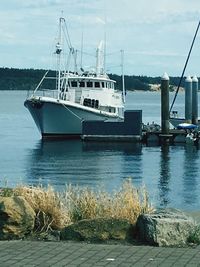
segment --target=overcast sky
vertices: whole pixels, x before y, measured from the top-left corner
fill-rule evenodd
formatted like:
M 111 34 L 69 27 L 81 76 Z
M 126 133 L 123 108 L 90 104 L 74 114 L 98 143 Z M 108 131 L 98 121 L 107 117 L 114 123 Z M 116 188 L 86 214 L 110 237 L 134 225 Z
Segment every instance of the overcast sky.
M 83 31 L 84 51 L 94 54 L 97 46 L 100 40 L 104 39 L 104 33 L 106 32 L 107 53 L 112 55 L 107 55 L 107 72 L 120 73 L 120 51 L 122 48 L 125 52 L 124 73 L 131 75 L 136 75 L 159 76 L 166 72 L 171 76 L 180 76 L 200 17 L 200 0 L 106 0 L 5 0 L 1 0 L 0 5 L 0 67 L 35 68 L 42 68 L 46 69 L 51 68 L 53 48 L 58 28 L 57 24 L 62 10 L 67 23 L 72 45 L 79 50 L 81 46 L 81 36 Z M 200 33 L 199 31 L 186 73 L 187 74 L 200 76 Z M 83 56 L 83 65 L 89 66 L 94 58 L 87 59 L 86 55 Z

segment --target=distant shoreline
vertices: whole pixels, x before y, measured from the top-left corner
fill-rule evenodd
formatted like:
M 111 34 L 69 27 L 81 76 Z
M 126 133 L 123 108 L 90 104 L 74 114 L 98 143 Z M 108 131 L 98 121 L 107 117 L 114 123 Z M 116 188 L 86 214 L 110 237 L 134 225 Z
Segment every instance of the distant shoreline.
M 40 69 L 28 69 L 6 68 L 0 68 L 0 88 L 5 88 L 0 90 L 24 90 L 28 91 L 34 90 L 42 78 L 46 70 Z M 131 75 L 124 75 L 125 81 L 125 87 L 127 91 L 136 91 L 134 90 L 143 91 L 159 91 L 160 84 L 161 80 L 161 77 L 152 77 L 141 75 Z M 108 75 L 112 80 L 116 81 L 116 86 L 115 86 L 117 90 L 121 90 L 122 86 L 122 80 L 121 75 L 113 74 L 108 72 Z M 170 77 L 170 91 L 174 90 L 173 88 L 178 86 L 181 77 Z M 54 89 L 55 85 L 50 83 L 46 86 L 51 89 Z M 55 70 L 50 70 L 49 73 L 50 76 L 55 76 Z

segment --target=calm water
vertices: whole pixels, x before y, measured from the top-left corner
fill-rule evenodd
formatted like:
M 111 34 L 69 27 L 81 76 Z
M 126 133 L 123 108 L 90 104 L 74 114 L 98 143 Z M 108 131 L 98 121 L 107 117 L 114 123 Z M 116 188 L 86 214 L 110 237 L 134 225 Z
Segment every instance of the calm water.
M 32 184 L 36 185 L 40 183 L 44 185 L 51 184 L 58 190 L 62 190 L 66 183 L 79 184 L 79 185 L 95 187 L 98 185 L 103 185 L 109 190 L 116 188 L 127 178 L 131 178 L 134 184 L 137 186 L 145 184 L 149 191 L 151 202 L 157 206 L 166 206 L 186 209 L 191 210 L 198 210 L 200 206 L 200 150 L 192 146 L 188 147 L 183 145 L 177 146 L 163 147 L 155 146 L 149 147 L 136 144 L 84 143 L 80 141 L 49 141 L 42 142 L 37 129 L 32 119 L 27 110 L 23 107 L 23 102 L 26 97 L 26 92 L 16 92 L 0 91 L 0 186 L 8 185 L 12 187 L 19 183 Z M 160 124 L 160 93 L 135 92 L 128 94 L 126 107 L 130 109 L 143 109 L 143 122 L 150 122 L 154 121 Z M 184 96 L 182 92 L 177 100 L 177 105 L 175 109 L 183 112 Z

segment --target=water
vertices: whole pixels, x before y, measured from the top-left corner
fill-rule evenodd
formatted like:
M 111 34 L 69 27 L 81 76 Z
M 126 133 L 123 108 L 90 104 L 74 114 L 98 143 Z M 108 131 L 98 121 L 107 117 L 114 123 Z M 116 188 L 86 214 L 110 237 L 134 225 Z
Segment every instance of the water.
M 148 190 L 151 202 L 158 207 L 172 207 L 190 210 L 198 210 L 200 205 L 200 151 L 196 147 L 183 145 L 166 147 L 154 146 L 143 146 L 139 144 L 85 143 L 77 140 L 71 141 L 48 141 L 42 142 L 37 129 L 32 119 L 27 110 L 23 107 L 23 102 L 26 97 L 26 92 L 20 91 L 0 91 L 0 186 L 8 186 L 12 187 L 20 183 L 32 185 L 44 184 L 43 185 L 51 184 L 58 190 L 64 189 L 67 183 L 78 184 L 82 186 L 89 186 L 94 188 L 98 185 L 104 185 L 107 190 L 111 190 L 120 186 L 125 179 L 130 178 L 136 186 L 145 185 Z M 128 93 L 126 107 L 130 109 L 143 109 L 143 122 L 155 122 L 160 123 L 160 93 L 140 92 Z M 175 109 L 183 112 L 184 95 L 182 92 L 178 97 Z

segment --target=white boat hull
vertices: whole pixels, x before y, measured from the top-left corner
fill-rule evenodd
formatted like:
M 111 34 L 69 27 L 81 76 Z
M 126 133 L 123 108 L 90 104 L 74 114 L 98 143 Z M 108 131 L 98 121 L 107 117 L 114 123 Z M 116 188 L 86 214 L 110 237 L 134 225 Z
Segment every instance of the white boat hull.
M 29 110 L 43 138 L 54 138 L 63 137 L 61 138 L 79 137 L 82 133 L 82 121 L 85 120 L 113 120 L 111 121 L 121 120 L 121 118 L 117 117 L 110 116 L 100 112 L 98 113 L 95 111 L 93 112 L 84 107 L 83 108 L 65 104 L 58 102 L 42 101 L 42 99 L 39 101 L 35 101 L 31 99 L 27 99 L 25 102 L 25 105 Z

